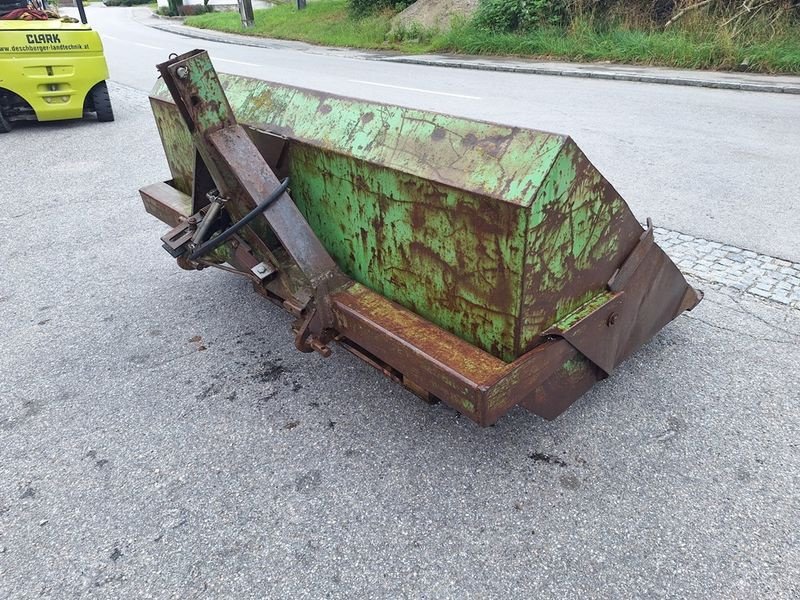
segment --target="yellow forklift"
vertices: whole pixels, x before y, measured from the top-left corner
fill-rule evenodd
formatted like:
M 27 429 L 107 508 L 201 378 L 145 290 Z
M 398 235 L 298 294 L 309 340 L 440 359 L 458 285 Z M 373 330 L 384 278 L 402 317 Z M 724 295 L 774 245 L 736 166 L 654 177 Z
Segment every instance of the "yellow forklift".
M 48 7 L 44 0 L 0 0 L 0 134 L 10 131 L 14 121 L 27 120 L 47 121 L 83 118 L 86 114 L 94 113 L 98 121 L 113 121 L 114 117 L 106 82 L 109 76 L 100 35 L 88 25 L 82 0 L 75 0 L 80 19 L 62 16 Z

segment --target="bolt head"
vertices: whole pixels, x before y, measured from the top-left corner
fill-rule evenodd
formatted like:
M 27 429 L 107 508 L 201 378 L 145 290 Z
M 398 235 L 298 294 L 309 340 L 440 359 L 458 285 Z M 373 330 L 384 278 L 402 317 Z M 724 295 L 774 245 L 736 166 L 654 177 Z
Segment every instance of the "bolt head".
M 176 75 L 181 79 L 186 79 L 188 76 L 188 68 L 184 66 L 181 66 L 176 69 Z
M 263 274 L 266 273 L 267 270 L 265 266 L 263 265 L 259 265 L 256 270 L 259 274 Z
M 607 326 L 613 326 L 618 320 L 619 316 L 617 313 L 613 313 L 608 317 L 607 322 Z

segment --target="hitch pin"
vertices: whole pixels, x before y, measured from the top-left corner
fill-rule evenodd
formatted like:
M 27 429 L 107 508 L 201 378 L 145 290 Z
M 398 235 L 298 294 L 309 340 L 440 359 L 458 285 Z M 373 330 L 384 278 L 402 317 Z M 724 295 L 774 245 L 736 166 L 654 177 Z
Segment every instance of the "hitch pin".
M 192 244 L 199 245 L 204 241 L 212 225 L 219 213 L 226 199 L 219 196 L 214 189 L 213 190 L 206 195 L 211 203 L 197 230 L 192 238 Z

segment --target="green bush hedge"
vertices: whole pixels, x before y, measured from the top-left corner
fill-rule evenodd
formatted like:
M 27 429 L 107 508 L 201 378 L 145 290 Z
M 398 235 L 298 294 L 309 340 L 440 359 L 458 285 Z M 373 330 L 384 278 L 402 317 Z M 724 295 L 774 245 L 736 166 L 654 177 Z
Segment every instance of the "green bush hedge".
M 357 17 L 365 16 L 376 12 L 382 10 L 388 9 L 401 10 L 414 3 L 415 0 L 348 0 L 348 4 L 350 13 Z
M 568 19 L 567 0 L 482 0 L 475 16 L 476 22 L 480 27 L 494 31 L 511 32 L 531 29 L 541 25 L 563 25 Z
M 548 25 L 565 26 L 577 21 L 594 23 L 594 25 L 623 24 L 637 28 L 648 29 L 664 27 L 678 21 L 682 23 L 698 16 L 706 23 L 723 23 L 735 31 L 754 27 L 760 19 L 769 29 L 778 24 L 791 24 L 800 21 L 800 0 L 761 0 L 757 2 L 745 2 L 741 0 L 710 0 L 701 2 L 697 0 L 481 0 L 475 15 L 475 24 L 485 30 L 497 32 L 526 32 Z

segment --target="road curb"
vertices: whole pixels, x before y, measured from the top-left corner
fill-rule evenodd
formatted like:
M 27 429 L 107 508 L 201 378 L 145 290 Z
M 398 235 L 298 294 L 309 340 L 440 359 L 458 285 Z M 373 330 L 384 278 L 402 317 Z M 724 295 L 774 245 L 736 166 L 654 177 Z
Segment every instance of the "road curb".
M 705 79 L 698 79 L 664 75 L 645 75 L 615 71 L 595 71 L 588 69 L 563 69 L 537 65 L 525 66 L 497 64 L 475 63 L 464 61 L 443 61 L 412 57 L 392 58 L 379 59 L 387 62 L 478 70 L 582 78 L 627 81 L 657 84 L 675 85 L 758 92 L 800 94 L 800 85 L 782 84 L 783 83 L 767 84 Z
M 230 36 L 235 34 L 227 34 L 223 32 L 208 32 L 205 30 L 193 28 L 188 30 L 188 26 L 177 26 L 158 23 L 151 23 L 139 21 L 140 23 L 152 28 L 163 31 L 190 38 L 234 45 L 272 49 L 271 43 L 279 42 L 284 43 L 304 44 L 306 43 L 293 40 L 285 40 L 268 38 L 264 38 L 264 42 L 244 36 L 238 36 L 232 39 Z
M 468 61 L 436 60 L 418 57 L 402 56 L 380 56 L 377 50 L 363 50 L 373 56 L 362 56 L 363 59 L 426 66 L 540 75 L 637 82 L 642 83 L 696 87 L 741 91 L 772 93 L 800 94 L 800 84 L 795 85 L 787 83 L 762 83 L 680 77 L 667 74 L 650 75 L 615 71 L 600 71 L 589 68 L 567 69 L 542 65 L 513 65 L 498 63 L 477 63 Z M 284 40 L 268 38 L 261 40 L 239 35 L 171 25 L 164 23 L 139 21 L 146 26 L 186 37 L 222 43 L 253 47 L 272 48 L 274 43 L 304 44 L 310 47 L 325 48 L 293 40 Z
M 182 23 L 185 17 L 179 16 L 173 16 L 161 15 L 155 12 L 152 12 L 151 17 L 156 19 L 165 21 L 170 22 Z

